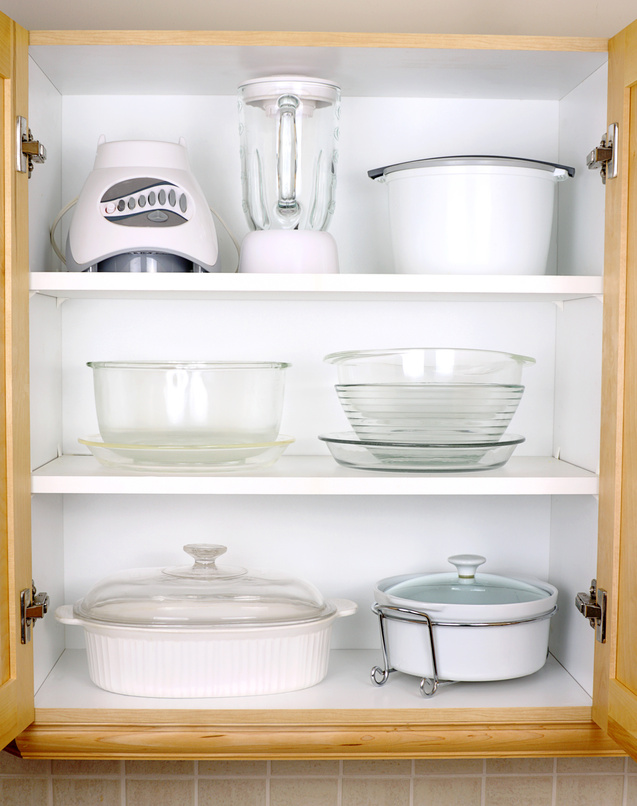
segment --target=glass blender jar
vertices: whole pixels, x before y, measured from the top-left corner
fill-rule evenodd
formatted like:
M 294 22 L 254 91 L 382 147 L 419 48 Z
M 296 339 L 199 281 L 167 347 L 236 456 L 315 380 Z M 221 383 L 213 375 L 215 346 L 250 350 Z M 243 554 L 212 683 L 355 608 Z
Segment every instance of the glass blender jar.
M 338 256 L 334 238 L 326 231 L 334 208 L 340 99 L 340 88 L 332 82 L 297 76 L 274 76 L 247 81 L 239 86 L 239 107 L 243 208 L 252 231 L 243 239 L 239 270 L 247 272 L 338 273 Z

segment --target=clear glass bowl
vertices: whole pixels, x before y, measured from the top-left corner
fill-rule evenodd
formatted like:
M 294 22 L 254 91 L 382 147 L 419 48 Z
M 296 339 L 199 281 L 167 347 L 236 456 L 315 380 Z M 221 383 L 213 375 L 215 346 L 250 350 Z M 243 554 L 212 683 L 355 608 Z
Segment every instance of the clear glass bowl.
M 402 348 L 341 352 L 327 355 L 324 360 L 337 366 L 338 384 L 401 383 L 431 383 L 520 384 L 523 367 L 536 363 L 534 358 L 504 352 L 474 349 L 438 348 Z
M 127 445 L 196 446 L 271 442 L 278 436 L 283 407 L 285 370 L 290 364 L 278 362 L 227 362 L 155 361 L 133 362 L 106 361 L 87 363 L 93 369 L 96 409 L 100 433 L 105 442 Z
M 385 439 L 362 439 L 352 432 L 319 435 L 319 439 L 325 442 L 335 460 L 342 466 L 365 470 L 411 472 L 464 472 L 496 469 L 506 464 L 515 449 L 525 438 L 518 435 L 505 435 L 497 440 L 478 443 L 427 443 L 392 441 Z
M 506 431 L 522 397 L 524 387 L 520 385 L 490 384 L 457 384 L 412 383 L 408 384 L 365 384 L 336 386 L 337 395 L 352 428 L 362 438 L 381 438 L 421 442 L 482 442 L 499 438 Z

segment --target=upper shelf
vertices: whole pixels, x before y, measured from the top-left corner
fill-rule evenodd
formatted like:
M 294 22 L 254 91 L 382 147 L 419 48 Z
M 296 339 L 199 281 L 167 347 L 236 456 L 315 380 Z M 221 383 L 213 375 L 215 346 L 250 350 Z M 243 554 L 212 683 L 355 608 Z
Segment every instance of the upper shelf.
M 598 276 L 504 276 L 500 275 L 478 276 L 369 274 L 308 275 L 294 274 L 172 274 L 32 272 L 30 276 L 30 291 L 58 298 L 113 299 L 320 299 L 339 300 L 343 299 L 446 300 L 515 300 L 560 301 L 603 295 L 603 278 Z
M 341 86 L 344 96 L 501 98 L 559 100 L 607 61 L 607 39 L 552 37 L 343 34 L 296 33 L 123 31 L 33 31 L 30 35 L 30 55 L 62 95 L 141 94 L 235 95 L 239 81 L 270 74 L 302 74 L 328 78 Z
M 340 466 L 329 456 L 284 456 L 272 467 L 251 472 L 196 474 L 147 474 L 130 470 L 106 468 L 91 456 L 63 455 L 32 472 L 32 494 L 97 494 L 276 495 L 597 495 L 599 490 L 598 478 L 596 474 L 552 457 L 515 456 L 502 468 L 475 473 L 402 473 L 355 470 Z

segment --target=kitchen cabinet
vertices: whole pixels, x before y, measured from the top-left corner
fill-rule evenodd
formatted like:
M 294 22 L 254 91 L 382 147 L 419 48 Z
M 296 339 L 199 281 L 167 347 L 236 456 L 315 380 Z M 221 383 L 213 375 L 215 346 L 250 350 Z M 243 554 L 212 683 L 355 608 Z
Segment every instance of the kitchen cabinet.
M 4 216 L 6 437 L 5 515 L 2 677 L 0 704 L 5 735 L 25 757 L 166 758 L 301 758 L 635 754 L 633 597 L 629 592 L 635 463 L 633 366 L 635 362 L 630 194 L 635 136 L 628 88 L 637 80 L 637 24 L 612 40 L 394 35 L 122 32 L 24 32 L 3 17 L 2 73 L 5 83 Z M 344 98 L 336 214 L 331 228 L 339 246 L 341 275 L 245 275 L 233 273 L 233 250 L 220 229 L 225 272 L 212 275 L 75 274 L 57 271 L 47 238 L 53 215 L 78 191 L 92 164 L 97 138 L 187 139 L 191 161 L 211 204 L 238 233 L 242 231 L 234 92 L 242 79 L 285 70 L 322 75 L 341 83 Z M 360 603 L 359 615 L 338 626 L 328 678 L 310 690 L 269 697 L 184 701 L 121 697 L 99 690 L 89 682 L 80 636 L 56 623 L 51 612 L 33 626 L 33 641 L 22 646 L 17 628 L 19 592 L 32 584 L 49 592 L 52 608 L 79 597 L 110 569 L 181 562 L 181 544 L 206 540 L 228 544 L 228 556 L 247 566 L 275 564 L 315 582 L 326 595 L 350 596 Z M 336 466 L 315 435 L 345 427 L 322 356 L 334 350 L 434 341 L 532 354 L 538 363 L 525 377 L 526 391 L 514 425 L 527 439 L 504 469 L 479 474 L 373 474 Z M 283 428 L 298 439 L 274 467 L 247 475 L 155 476 L 102 469 L 76 442 L 96 429 L 87 360 L 194 356 L 291 360 Z M 437 153 L 504 152 L 512 148 L 526 156 L 577 163 L 576 183 L 561 194 L 550 275 L 534 277 L 403 276 L 392 274 L 383 188 L 365 177 L 371 167 Z M 471 550 L 487 554 L 491 570 L 534 573 L 549 578 L 561 590 L 547 667 L 525 680 L 446 686 L 430 699 L 420 697 L 417 679 L 395 674 L 382 689 L 369 683 L 370 668 L 380 661 L 376 623 L 370 609 L 373 584 L 386 574 L 444 567 L 446 555 Z M 13 171 L 12 119 L 26 112 L 27 41 L 30 49 L 29 125 L 50 154 L 29 180 Z M 601 644 L 571 602 L 595 574 L 609 601 L 606 643 Z M 619 123 L 619 176 L 605 184 L 582 163 L 606 128 L 607 121 Z

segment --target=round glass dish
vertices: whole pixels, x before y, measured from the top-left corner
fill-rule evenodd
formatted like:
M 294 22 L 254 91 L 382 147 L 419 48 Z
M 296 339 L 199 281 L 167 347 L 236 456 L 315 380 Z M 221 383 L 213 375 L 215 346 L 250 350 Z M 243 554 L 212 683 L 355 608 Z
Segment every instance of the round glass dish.
M 535 363 L 535 359 L 526 356 L 491 350 L 444 348 L 416 348 L 403 348 L 338 352 L 325 356 L 324 361 L 336 365 L 339 384 L 396 383 L 433 383 L 520 384 L 523 367 Z
M 363 439 L 391 439 L 403 441 L 450 443 L 496 441 L 506 430 L 522 398 L 524 386 L 511 384 L 439 383 L 397 383 L 393 384 L 356 384 L 336 386 L 337 396 L 354 431 Z
M 273 442 L 233 445 L 212 445 L 178 446 L 166 445 L 127 445 L 107 443 L 98 435 L 83 439 L 77 439 L 79 443 L 86 446 L 100 463 L 106 467 L 149 473 L 173 473 L 177 472 L 206 473 L 241 471 L 267 468 L 276 462 L 288 446 L 296 440 L 292 437 L 281 435 Z
M 464 472 L 496 469 L 506 464 L 516 447 L 526 439 L 518 435 L 505 435 L 497 440 L 486 442 L 456 443 L 422 443 L 383 439 L 363 439 L 353 432 L 319 435 L 319 439 L 325 442 L 334 459 L 343 466 L 365 470 L 407 472 Z
M 143 568 L 126 570 L 107 577 L 92 588 L 73 608 L 74 615 L 87 622 L 129 627 L 176 628 L 228 627 L 300 624 L 323 619 L 335 612 L 335 605 L 327 602 L 313 585 L 303 580 L 272 573 L 252 573 L 243 568 L 217 565 L 217 560 L 226 550 L 225 546 L 210 544 L 189 544 L 183 548 L 194 560 L 193 565 L 171 568 Z

